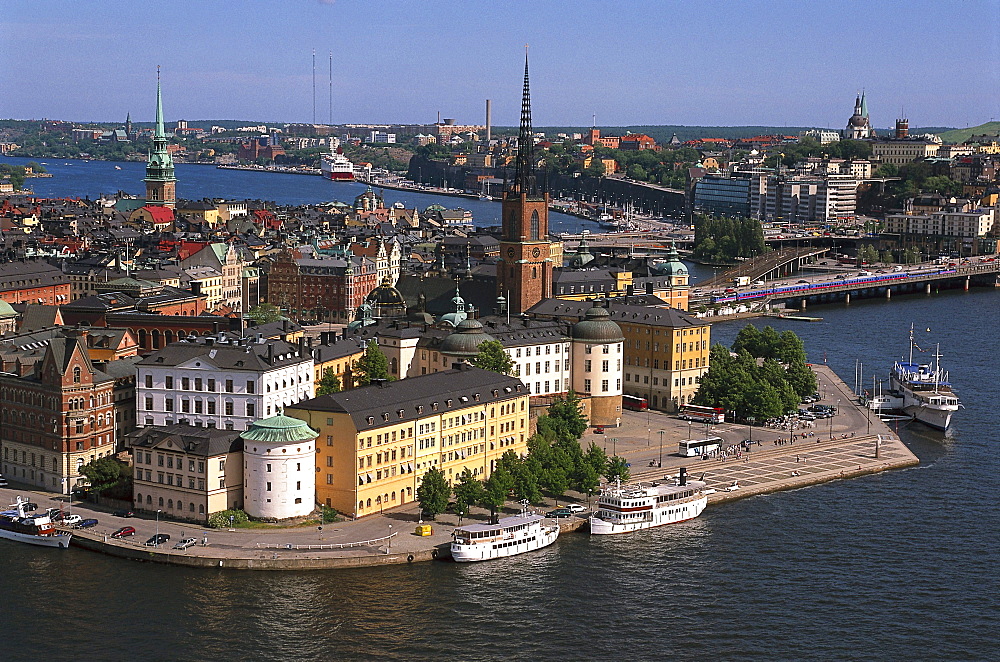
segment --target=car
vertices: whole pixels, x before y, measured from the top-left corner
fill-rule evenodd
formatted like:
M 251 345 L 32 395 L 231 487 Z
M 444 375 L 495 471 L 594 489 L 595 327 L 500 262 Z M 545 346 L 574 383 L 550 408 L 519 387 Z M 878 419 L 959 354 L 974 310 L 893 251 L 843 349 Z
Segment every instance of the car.
M 38 510 L 38 504 L 30 501 L 28 501 L 23 503 L 23 507 L 26 512 L 34 512 Z
M 113 512 L 113 516 L 117 517 L 128 518 L 134 517 L 134 512 L 128 509 L 120 509 Z
M 573 512 L 567 508 L 558 508 L 553 510 L 546 513 L 546 517 L 555 518 L 569 517 L 573 516 Z
M 83 519 L 78 523 L 76 524 L 75 528 L 79 529 L 88 528 L 92 528 L 98 524 L 98 520 L 94 518 L 86 518 L 88 519 Z
M 807 280 L 799 280 L 798 279 L 797 284 L 809 284 L 809 281 Z
M 568 504 L 565 508 L 573 513 L 578 513 L 583 512 L 587 509 L 581 504 Z
M 120 528 L 111 534 L 111 538 L 122 538 L 130 536 L 134 536 L 136 532 L 135 528 L 130 526 L 126 526 Z
M 182 550 L 186 549 L 191 546 L 195 545 L 197 543 L 197 539 L 192 537 L 188 537 L 190 538 L 185 538 L 176 543 L 172 548 Z
M 63 517 L 62 522 L 63 525 L 68 526 L 74 525 L 79 523 L 84 519 L 79 515 L 71 514 Z
M 145 543 L 145 546 L 157 546 L 166 542 L 169 541 L 170 537 L 168 534 L 161 533 L 152 535 Z
M 56 507 L 46 509 L 46 514 L 52 521 L 56 521 L 61 518 L 62 509 Z
M 0 478 L 0 487 L 8 487 L 9 485 L 5 478 L 4 479 L 1 475 Z
M 837 280 L 844 280 L 848 277 L 844 275 L 838 275 L 834 278 Z

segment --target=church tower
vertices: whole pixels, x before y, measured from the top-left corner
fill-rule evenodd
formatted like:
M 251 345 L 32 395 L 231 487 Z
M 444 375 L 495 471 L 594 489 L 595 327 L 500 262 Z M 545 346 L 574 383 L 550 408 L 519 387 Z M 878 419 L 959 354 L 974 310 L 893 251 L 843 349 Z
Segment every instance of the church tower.
M 164 206 L 173 209 L 176 202 L 176 180 L 172 158 L 168 150 L 168 141 L 164 129 L 159 71 L 158 67 L 157 74 L 157 101 L 155 127 L 152 143 L 147 162 L 145 182 L 146 186 L 146 205 Z
M 549 195 L 539 184 L 534 168 L 533 132 L 531 122 L 528 61 L 526 54 L 520 130 L 518 138 L 514 177 L 505 187 L 502 202 L 502 236 L 500 244 L 500 259 L 497 264 L 497 295 L 506 297 L 511 313 L 520 314 L 543 299 L 552 296 L 553 269 L 548 234 L 548 213 Z

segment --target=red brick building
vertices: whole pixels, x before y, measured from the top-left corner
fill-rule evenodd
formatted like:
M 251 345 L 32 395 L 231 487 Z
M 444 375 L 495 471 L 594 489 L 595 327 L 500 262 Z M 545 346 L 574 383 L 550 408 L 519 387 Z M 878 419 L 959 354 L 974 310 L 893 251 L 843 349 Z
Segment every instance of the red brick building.
M 59 268 L 41 260 L 27 260 L 0 264 L 0 298 L 10 304 L 23 303 L 57 305 L 71 301 L 72 287 L 69 278 Z
M 3 474 L 10 479 L 52 491 L 66 493 L 81 480 L 80 467 L 95 460 L 118 452 L 117 435 L 130 432 L 134 427 L 134 359 L 126 359 L 95 365 L 87 346 L 86 330 L 65 330 L 42 347 L 29 347 L 13 351 L 11 372 L 0 373 L 0 445 L 2 449 Z
M 658 147 L 654 139 L 644 134 L 629 134 L 620 138 L 619 149 L 629 151 L 638 151 L 652 149 L 657 149 Z
M 340 322 L 353 320 L 356 311 L 366 297 L 379 283 L 376 263 L 365 257 L 350 255 L 346 258 L 320 254 L 310 250 L 304 257 L 300 251 L 286 250 L 279 253 L 273 258 L 268 275 L 266 301 L 279 307 L 294 319 L 316 319 L 321 321 Z

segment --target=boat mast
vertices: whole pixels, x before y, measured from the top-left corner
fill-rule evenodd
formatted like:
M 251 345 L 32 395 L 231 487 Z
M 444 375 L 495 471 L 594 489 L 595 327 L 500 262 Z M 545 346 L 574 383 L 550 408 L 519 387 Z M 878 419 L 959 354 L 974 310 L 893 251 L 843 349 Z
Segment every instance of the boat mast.
M 938 392 L 939 388 L 940 370 L 940 345 L 941 344 L 937 343 L 934 357 L 935 359 L 934 373 L 935 385 L 935 392 Z
M 909 337 L 910 344 L 909 357 L 909 362 L 912 366 L 913 360 L 914 333 L 914 325 L 911 321 L 911 327 Z

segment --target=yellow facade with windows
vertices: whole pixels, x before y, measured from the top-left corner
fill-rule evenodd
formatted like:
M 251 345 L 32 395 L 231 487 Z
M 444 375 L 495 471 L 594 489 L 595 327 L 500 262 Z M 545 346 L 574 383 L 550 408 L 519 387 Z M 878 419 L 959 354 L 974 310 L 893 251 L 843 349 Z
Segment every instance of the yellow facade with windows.
M 465 470 L 480 480 L 488 478 L 501 455 L 509 449 L 521 455 L 527 452 L 528 424 L 528 391 L 518 379 L 467 366 L 455 369 L 323 396 L 286 408 L 286 415 L 299 418 L 318 431 L 316 501 L 357 518 L 413 502 L 423 474 L 431 468 L 441 470 L 450 483 L 454 483 Z

